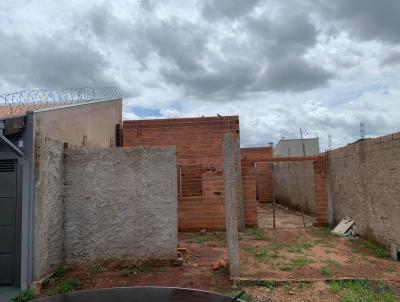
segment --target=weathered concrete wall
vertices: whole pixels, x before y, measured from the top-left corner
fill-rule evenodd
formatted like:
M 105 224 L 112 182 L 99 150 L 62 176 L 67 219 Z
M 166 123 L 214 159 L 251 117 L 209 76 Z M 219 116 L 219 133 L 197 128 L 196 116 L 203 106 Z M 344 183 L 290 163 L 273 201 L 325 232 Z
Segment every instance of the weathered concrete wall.
M 63 259 L 63 162 L 63 144 L 43 137 L 36 137 L 40 147 L 36 148 L 35 153 L 35 199 L 34 218 L 35 222 L 34 233 L 34 257 L 33 270 L 34 278 L 38 279 L 62 263 Z
M 315 208 L 316 204 L 315 199 L 314 166 L 312 161 L 297 162 L 280 162 L 274 163 L 274 169 L 273 174 L 274 182 L 273 180 L 276 202 L 297 209 L 301 209 L 299 201 L 299 189 L 301 193 L 301 200 L 304 212 L 310 215 L 315 215 Z M 296 176 L 297 175 L 298 183 L 297 185 Z
M 390 135 L 364 141 L 328 152 L 328 170 L 332 194 L 331 196 L 334 212 L 334 218 L 336 222 L 347 216 L 354 219 L 361 234 L 366 237 L 381 243 L 389 248 L 391 242 L 400 246 L 400 204 L 399 200 L 400 192 L 400 132 Z
M 67 142 L 70 146 L 81 147 L 79 146 L 92 147 L 104 147 L 115 146 L 115 141 L 116 125 L 122 121 L 122 100 L 110 100 L 112 101 L 95 102 L 70 106 L 40 110 L 34 112 L 34 131 L 44 137 L 47 137 L 62 142 Z
M 66 150 L 64 167 L 66 184 L 64 201 L 65 205 L 65 254 L 67 263 L 83 263 L 89 261 L 97 261 L 114 259 L 134 261 L 155 260 L 170 260 L 176 256 L 177 238 L 177 188 L 176 151 L 175 147 L 153 147 L 151 148 L 127 148 Z

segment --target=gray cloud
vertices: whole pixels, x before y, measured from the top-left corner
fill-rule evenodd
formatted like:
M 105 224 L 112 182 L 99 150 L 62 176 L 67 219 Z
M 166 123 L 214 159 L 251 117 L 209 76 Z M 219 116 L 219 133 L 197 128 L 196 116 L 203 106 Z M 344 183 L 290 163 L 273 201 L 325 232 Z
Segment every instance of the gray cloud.
M 333 76 L 333 74 L 318 66 L 313 65 L 300 58 L 292 57 L 284 60 L 280 60 L 271 62 L 264 74 L 260 79 L 259 86 L 259 90 L 268 90 L 283 91 L 300 92 L 312 89 L 326 84 Z
M 166 69 L 161 70 L 161 74 L 166 81 L 183 88 L 189 96 L 201 97 L 206 99 L 210 97 L 220 98 L 224 99 L 229 98 L 236 98 L 245 93 L 251 90 L 257 75 L 257 69 L 251 64 L 255 63 L 242 60 L 235 60 L 237 61 L 221 62 L 212 69 L 208 70 L 203 69 L 198 72 L 183 72 L 182 70 L 174 68 Z
M 353 35 L 363 40 L 372 40 L 376 39 L 393 43 L 400 43 L 400 34 L 399 30 L 400 26 L 400 1 L 396 0 L 382 0 L 378 1 L 372 0 L 340 0 L 338 1 L 326 1 L 320 2 L 330 18 L 340 21 L 343 29 L 349 32 Z
M 247 28 L 254 36 L 254 42 L 258 44 L 261 50 L 266 52 L 266 55 L 273 58 L 285 56 L 292 53 L 303 54 L 307 48 L 314 47 L 318 33 L 309 16 L 305 15 L 289 15 L 272 20 L 266 14 L 256 18 L 249 18 L 247 21 Z
M 206 19 L 214 21 L 224 19 L 224 18 L 233 19 L 249 14 L 260 1 L 261 0 L 245 0 L 247 1 L 239 0 L 206 0 L 203 6 L 202 14 Z
M 399 51 L 395 51 L 391 52 L 382 58 L 381 65 L 384 66 L 390 66 L 395 65 L 400 63 L 400 52 Z
M 22 87 L 56 87 L 109 86 L 115 84 L 115 81 L 106 76 L 105 70 L 110 66 L 102 55 L 81 42 L 74 39 L 66 38 L 62 42 L 58 41 L 58 37 L 41 36 L 32 41 L 25 39 L 19 35 L 8 35 L 0 31 L 0 65 L 3 81 L 12 83 L 12 85 Z

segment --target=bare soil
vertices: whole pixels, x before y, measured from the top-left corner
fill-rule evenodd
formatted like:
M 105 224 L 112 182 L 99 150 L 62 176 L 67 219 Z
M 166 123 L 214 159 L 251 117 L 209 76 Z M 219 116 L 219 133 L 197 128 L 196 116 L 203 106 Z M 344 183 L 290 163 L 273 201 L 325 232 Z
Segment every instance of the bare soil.
M 264 286 L 242 286 L 244 290 L 251 295 L 253 301 L 267 301 L 268 297 L 274 301 L 339 301 L 337 296 L 329 291 L 329 284 L 324 280 L 347 278 L 364 278 L 384 280 L 397 289 L 400 284 L 400 263 L 389 259 L 381 259 L 382 253 L 362 239 L 352 240 L 343 239 L 330 234 L 329 230 L 316 228 L 305 229 L 249 229 L 240 234 L 241 277 L 255 278 L 280 281 L 286 280 L 286 282 L 272 288 Z M 232 294 L 241 289 L 232 282 L 225 267 L 220 267 L 217 271 L 212 268 L 220 261 L 227 260 L 225 233 L 217 232 L 208 232 L 204 235 L 197 233 L 179 233 L 179 247 L 186 248 L 186 253 L 182 253 L 183 262 L 182 266 L 166 266 L 156 267 L 123 265 L 117 262 L 96 264 L 91 266 L 67 268 L 66 274 L 50 285 L 51 289 L 69 278 L 77 278 L 83 283 L 79 289 L 87 289 L 132 286 L 164 286 L 194 288 Z M 48 288 L 41 294 L 46 295 Z

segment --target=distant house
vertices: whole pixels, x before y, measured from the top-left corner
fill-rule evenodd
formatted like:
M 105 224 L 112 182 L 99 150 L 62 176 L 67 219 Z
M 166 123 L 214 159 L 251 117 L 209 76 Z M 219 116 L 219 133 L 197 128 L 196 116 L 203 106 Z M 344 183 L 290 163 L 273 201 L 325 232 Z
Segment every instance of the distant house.
M 309 138 L 305 139 L 281 139 L 278 143 L 273 152 L 273 156 L 297 157 L 298 156 L 309 156 L 318 155 L 320 151 L 319 148 L 319 138 Z M 305 154 L 304 155 L 303 148 L 304 143 Z

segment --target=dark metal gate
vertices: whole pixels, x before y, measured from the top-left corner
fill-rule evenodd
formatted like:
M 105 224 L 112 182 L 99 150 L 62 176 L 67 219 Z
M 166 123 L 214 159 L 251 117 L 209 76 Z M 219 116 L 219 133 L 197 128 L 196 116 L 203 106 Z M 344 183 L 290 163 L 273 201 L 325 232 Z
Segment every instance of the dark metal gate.
M 0 160 L 0 285 L 14 284 L 15 280 L 16 249 L 17 243 L 17 183 L 17 177 L 16 160 Z

